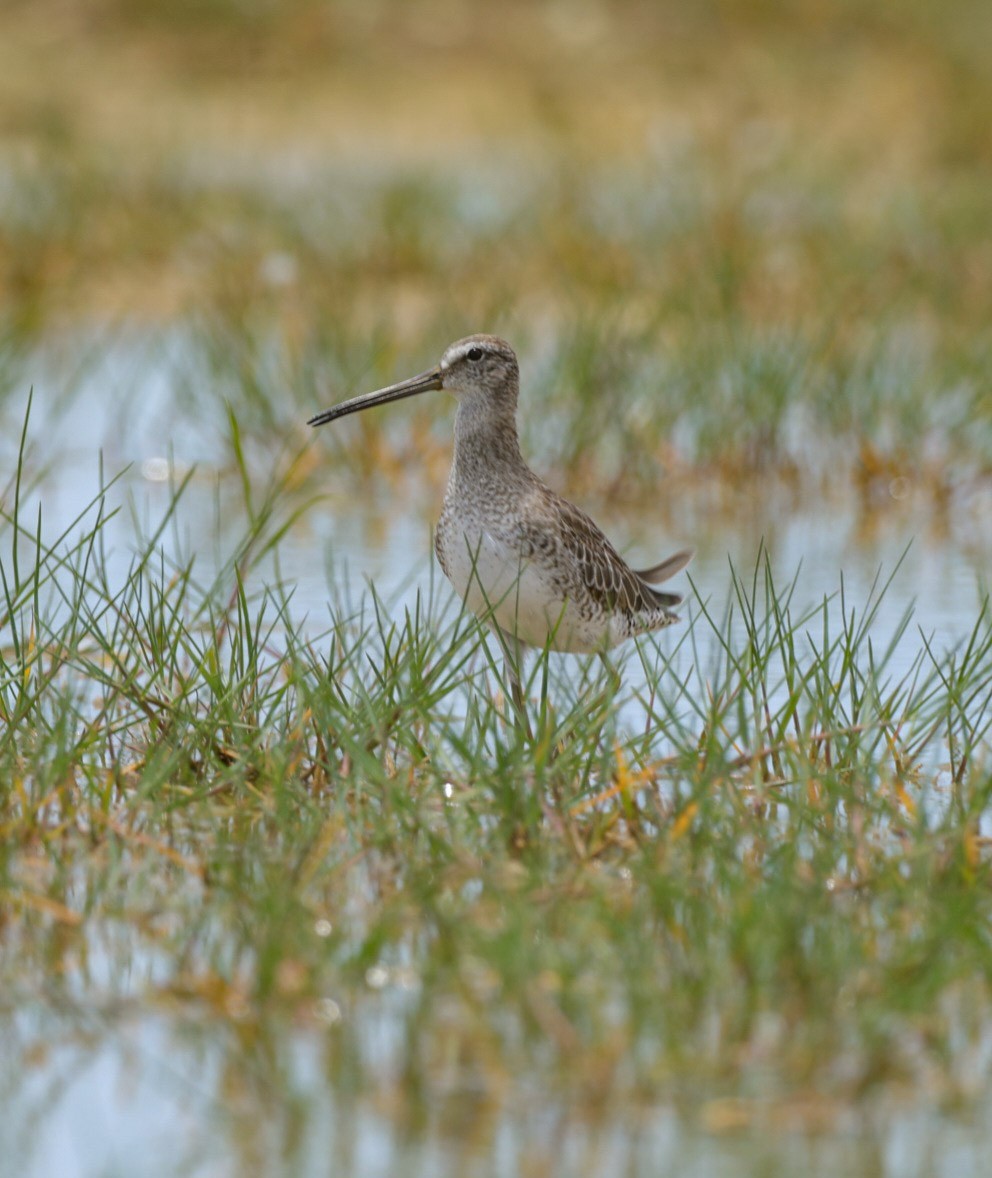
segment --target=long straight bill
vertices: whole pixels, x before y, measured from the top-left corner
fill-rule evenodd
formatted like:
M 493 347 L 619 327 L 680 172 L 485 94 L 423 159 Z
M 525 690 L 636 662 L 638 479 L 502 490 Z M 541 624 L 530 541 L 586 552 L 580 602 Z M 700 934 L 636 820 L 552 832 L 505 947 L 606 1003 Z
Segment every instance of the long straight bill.
M 407 380 L 385 388 L 355 397 L 314 416 L 307 422 L 315 428 L 349 414 L 432 390 L 436 390 L 442 388 L 442 376 L 440 368 L 435 368 Z

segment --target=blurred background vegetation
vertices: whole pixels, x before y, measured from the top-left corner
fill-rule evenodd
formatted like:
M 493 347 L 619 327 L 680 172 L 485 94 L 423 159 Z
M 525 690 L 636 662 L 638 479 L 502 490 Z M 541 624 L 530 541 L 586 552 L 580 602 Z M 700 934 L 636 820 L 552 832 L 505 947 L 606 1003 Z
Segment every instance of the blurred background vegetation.
M 2 279 L 5 308 L 36 326 L 104 315 L 158 318 L 212 308 L 255 307 L 301 318 L 353 304 L 414 331 L 426 305 L 479 306 L 601 305 L 607 292 L 622 316 L 647 303 L 684 315 L 740 313 L 761 324 L 915 316 L 971 330 L 989 320 L 992 275 L 987 197 L 992 157 L 989 6 L 978 0 L 889 4 L 812 0 L 681 3 L 587 0 L 485 5 L 466 2 L 155 0 L 8 0 L 0 13 L 0 132 L 3 136 Z M 290 250 L 299 272 L 263 265 L 272 250 Z
M 988 211 L 992 156 L 989 6 L 981 1 L 877 3 L 741 0 L 692 4 L 586 0 L 486 5 L 466 2 L 151 0 L 7 2 L 0 13 L 0 304 L 9 357 L 14 343 L 118 325 L 196 324 L 248 373 L 268 349 L 271 385 L 242 423 L 249 434 L 297 424 L 313 405 L 432 358 L 447 341 L 474 329 L 498 330 L 521 348 L 534 401 L 560 428 L 530 442 L 568 489 L 643 495 L 658 479 L 776 472 L 793 481 L 868 487 L 871 507 L 900 478 L 923 483 L 929 511 L 992 470 L 992 395 L 989 390 L 992 247 Z M 649 464 L 625 461 L 634 435 Z M 436 484 L 443 476 L 444 454 L 424 466 Z M 21 371 L 9 362 L 6 387 L 22 389 Z

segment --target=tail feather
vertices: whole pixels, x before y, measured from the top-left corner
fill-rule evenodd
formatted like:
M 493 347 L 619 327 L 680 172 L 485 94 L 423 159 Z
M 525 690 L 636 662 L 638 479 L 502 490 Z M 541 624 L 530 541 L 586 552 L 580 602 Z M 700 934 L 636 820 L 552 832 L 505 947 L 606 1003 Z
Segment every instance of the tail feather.
M 671 578 L 687 566 L 695 553 L 691 548 L 675 553 L 651 568 L 634 571 L 637 577 L 650 585 L 661 583 Z M 661 607 L 674 608 L 683 602 L 682 594 L 663 592 L 651 589 L 652 596 Z
M 650 584 L 656 584 L 666 581 L 684 569 L 690 562 L 694 554 L 694 549 L 685 549 L 677 552 L 651 568 L 640 570 L 634 570 L 637 577 Z

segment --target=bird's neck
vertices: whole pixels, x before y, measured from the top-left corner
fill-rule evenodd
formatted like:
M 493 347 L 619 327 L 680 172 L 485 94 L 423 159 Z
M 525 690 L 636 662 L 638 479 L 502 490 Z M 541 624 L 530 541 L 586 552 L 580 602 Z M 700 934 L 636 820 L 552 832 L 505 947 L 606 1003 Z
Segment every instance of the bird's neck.
M 452 479 L 456 480 L 461 476 L 469 476 L 470 471 L 501 469 L 527 472 L 527 468 L 520 452 L 516 423 L 515 398 L 504 402 L 467 396 L 460 400 L 456 416 L 454 455 Z

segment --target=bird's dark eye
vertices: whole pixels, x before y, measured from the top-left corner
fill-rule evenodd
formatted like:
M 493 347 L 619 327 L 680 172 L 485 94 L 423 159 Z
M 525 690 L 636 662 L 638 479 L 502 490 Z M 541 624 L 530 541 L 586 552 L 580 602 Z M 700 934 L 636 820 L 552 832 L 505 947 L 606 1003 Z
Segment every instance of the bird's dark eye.
M 467 351 L 467 358 L 473 362 L 477 362 L 481 360 L 483 356 L 482 348 L 474 347 Z

